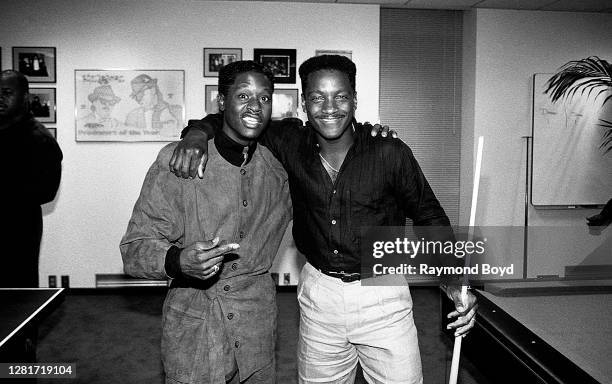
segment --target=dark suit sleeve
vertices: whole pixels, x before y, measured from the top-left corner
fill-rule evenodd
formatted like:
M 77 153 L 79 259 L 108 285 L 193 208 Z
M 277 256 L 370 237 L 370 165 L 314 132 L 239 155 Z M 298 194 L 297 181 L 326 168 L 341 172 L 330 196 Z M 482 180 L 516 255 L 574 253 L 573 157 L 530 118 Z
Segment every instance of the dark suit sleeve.
M 49 135 L 41 134 L 35 136 L 36 140 L 35 149 L 33 155 L 35 160 L 31 175 L 32 174 L 36 181 L 37 187 L 35 191 L 38 204 L 46 204 L 54 199 L 60 183 L 61 175 L 61 163 L 63 155 L 56 141 Z
M 393 142 L 399 147 L 397 161 L 395 165 L 397 193 L 402 203 L 406 216 L 412 219 L 414 224 L 414 231 L 418 238 L 423 238 L 429 241 L 437 241 L 442 243 L 456 241 L 455 235 L 449 219 L 435 195 L 412 152 L 408 146 L 402 143 Z M 442 254 L 434 251 L 428 254 L 423 254 L 428 264 L 449 267 L 464 267 L 464 260 L 453 255 Z M 454 274 L 440 275 L 440 280 L 443 285 L 459 284 L 464 281 L 462 273 Z
M 267 128 L 257 141 L 268 148 L 280 162 L 284 164 L 289 154 L 293 153 L 297 150 L 301 136 L 304 130 L 302 120 L 295 118 L 288 118 L 278 121 L 274 120 L 270 122 Z
M 394 156 L 396 160 L 394 165 L 396 193 L 401 203 L 403 209 L 406 216 L 413 220 L 415 226 L 450 226 L 450 222 L 424 175 L 417 161 L 414 157 L 409 147 L 403 143 L 395 143 L 396 148 Z
M 223 115 L 219 113 L 215 114 L 209 114 L 203 118 L 199 120 L 188 120 L 188 126 L 183 129 L 181 133 L 181 139 L 192 129 L 196 129 L 200 130 L 204 132 L 208 135 L 208 140 L 214 138 L 215 134 L 218 130 L 222 129 L 223 123 Z

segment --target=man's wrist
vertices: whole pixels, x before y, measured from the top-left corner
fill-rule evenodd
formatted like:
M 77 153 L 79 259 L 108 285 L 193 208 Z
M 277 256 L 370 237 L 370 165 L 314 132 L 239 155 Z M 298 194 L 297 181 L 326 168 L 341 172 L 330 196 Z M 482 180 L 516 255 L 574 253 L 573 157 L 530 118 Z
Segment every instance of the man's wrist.
M 182 273 L 180 262 L 180 256 L 183 249 L 175 246 L 171 246 L 168 250 L 166 254 L 165 262 L 164 266 L 166 274 L 169 278 L 175 279 L 181 277 Z
M 223 116 L 220 112 L 216 114 L 210 114 L 200 120 L 189 120 L 187 127 L 182 130 L 181 135 L 182 139 L 186 134 L 192 130 L 202 131 L 202 132 L 206 133 L 208 141 L 209 140 L 215 137 L 215 131 L 222 129 L 223 123 Z
M 189 120 L 187 127 L 184 128 L 181 132 L 180 138 L 183 139 L 188 133 L 193 132 L 197 132 L 205 134 L 208 138 L 208 133 L 198 120 Z
M 463 286 L 466 286 L 469 291 L 471 288 L 468 283 L 463 281 L 462 277 L 458 277 L 452 278 L 448 278 L 440 281 L 440 286 L 442 290 L 446 293 L 448 297 L 452 299 L 452 291 L 457 290 L 461 290 Z

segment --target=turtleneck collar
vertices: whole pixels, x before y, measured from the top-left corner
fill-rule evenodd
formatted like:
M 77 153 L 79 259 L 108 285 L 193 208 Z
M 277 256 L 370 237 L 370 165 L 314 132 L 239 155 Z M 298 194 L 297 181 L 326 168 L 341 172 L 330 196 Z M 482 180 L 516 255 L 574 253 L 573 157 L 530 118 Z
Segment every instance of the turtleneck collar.
M 215 132 L 214 143 L 220 155 L 227 161 L 233 165 L 239 167 L 248 163 L 251 159 L 258 143 L 254 142 L 248 146 L 243 146 L 232 139 L 221 130 Z M 246 154 L 246 162 L 245 159 L 245 152 Z

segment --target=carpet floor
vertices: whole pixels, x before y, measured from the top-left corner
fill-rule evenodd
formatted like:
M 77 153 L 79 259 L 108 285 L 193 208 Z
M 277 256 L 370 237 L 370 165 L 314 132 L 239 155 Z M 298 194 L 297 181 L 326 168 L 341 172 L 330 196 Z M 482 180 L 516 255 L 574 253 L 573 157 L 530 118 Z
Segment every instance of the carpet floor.
M 68 384 L 85 383 L 90 384 L 103 383 L 160 384 L 164 382 L 160 357 L 161 311 L 165 292 L 158 290 L 131 289 L 118 291 L 106 290 L 96 290 L 92 293 L 71 293 L 66 296 L 64 302 L 40 324 L 37 354 L 38 362 L 76 362 L 77 378 L 63 381 L 58 379 L 39 379 L 38 383 L 60 384 L 64 382 Z M 419 287 L 412 290 L 415 311 L 414 315 L 419 333 L 419 340 L 425 384 L 445 384 L 450 365 L 452 342 L 440 332 L 439 299 L 437 289 Z M 279 309 L 277 349 L 276 350 L 278 384 L 297 384 L 297 366 L 296 357 L 299 311 L 295 292 L 279 292 L 277 296 Z M 463 359 L 459 379 L 460 384 L 490 384 L 467 359 Z M 366 383 L 359 374 L 356 383 Z

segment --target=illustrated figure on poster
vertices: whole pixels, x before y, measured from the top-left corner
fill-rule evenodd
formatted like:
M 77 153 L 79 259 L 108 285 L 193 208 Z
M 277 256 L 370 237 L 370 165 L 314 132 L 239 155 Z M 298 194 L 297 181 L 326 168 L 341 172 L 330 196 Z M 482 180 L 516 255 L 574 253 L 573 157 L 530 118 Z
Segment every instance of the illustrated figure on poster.
M 84 128 L 102 130 L 115 130 L 122 127 L 122 123 L 111 116 L 115 105 L 121 101 L 121 98 L 117 97 L 110 85 L 105 84 L 97 87 L 88 95 L 88 99 L 91 103 L 91 112 L 80 120 L 81 124 Z
M 166 102 L 157 84 L 157 80 L 145 74 L 141 74 L 134 78 L 130 83 L 132 90 L 130 97 L 134 99 L 140 106 L 129 113 L 126 118 L 126 125 L 140 129 L 145 134 L 165 136 L 172 136 L 182 129 L 182 107 L 179 105 L 172 105 Z

